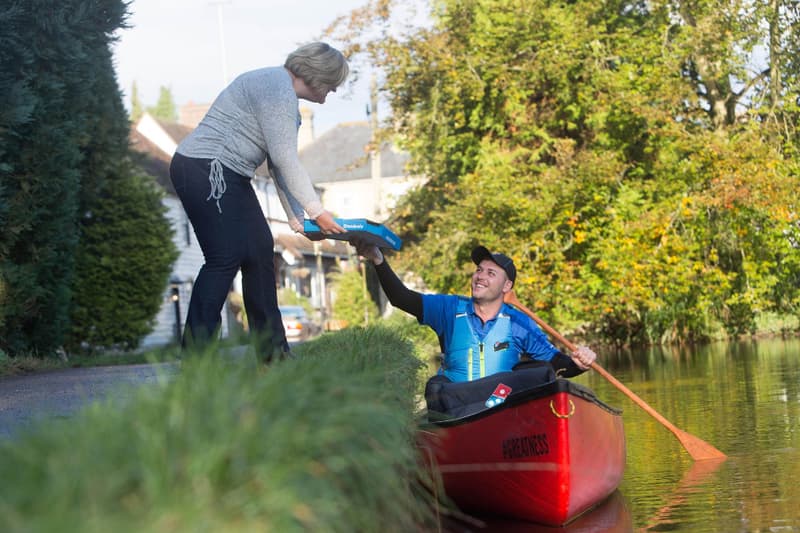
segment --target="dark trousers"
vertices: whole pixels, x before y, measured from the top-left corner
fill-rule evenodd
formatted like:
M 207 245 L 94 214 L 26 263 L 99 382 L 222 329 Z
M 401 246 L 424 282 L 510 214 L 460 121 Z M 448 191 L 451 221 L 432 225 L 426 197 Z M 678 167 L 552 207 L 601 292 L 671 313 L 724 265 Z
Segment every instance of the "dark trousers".
M 218 203 L 209 196 L 211 189 L 209 178 L 211 160 L 186 157 L 176 153 L 171 161 L 170 174 L 172 182 L 192 225 L 205 259 L 193 287 L 182 345 L 207 341 L 216 337 L 221 321 L 221 312 L 238 269 L 242 271 L 243 298 L 250 330 L 258 335 L 262 356 L 270 357 L 274 351 L 289 350 L 278 307 L 274 263 L 274 243 L 272 234 L 261 209 L 249 178 L 224 167 L 223 172 L 226 188 Z

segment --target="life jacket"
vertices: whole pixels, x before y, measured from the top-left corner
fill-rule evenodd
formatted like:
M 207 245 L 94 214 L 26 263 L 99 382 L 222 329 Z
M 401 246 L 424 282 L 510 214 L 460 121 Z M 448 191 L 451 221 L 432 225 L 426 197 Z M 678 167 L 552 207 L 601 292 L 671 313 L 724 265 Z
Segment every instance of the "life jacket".
M 471 325 L 467 311 L 472 304 L 471 298 L 459 298 L 456 310 L 453 333 L 445 350 L 442 366 L 439 372 L 454 382 L 472 381 L 498 372 L 509 371 L 519 360 L 519 354 L 514 347 L 511 336 L 511 316 L 501 308 L 495 322 L 482 341 L 478 338 Z

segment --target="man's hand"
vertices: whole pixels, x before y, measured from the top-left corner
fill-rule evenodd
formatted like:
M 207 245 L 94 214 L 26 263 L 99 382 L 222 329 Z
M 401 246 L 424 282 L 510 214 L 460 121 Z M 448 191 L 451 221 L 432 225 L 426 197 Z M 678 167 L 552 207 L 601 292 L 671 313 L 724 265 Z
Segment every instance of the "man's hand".
M 363 257 L 372 261 L 376 266 L 382 263 L 384 259 L 383 255 L 378 246 L 369 243 L 360 237 L 355 236 L 349 241 L 355 247 L 358 254 Z
M 587 370 L 596 359 L 596 353 L 588 347 L 582 345 L 572 352 L 571 357 L 578 367 L 583 370 Z
M 321 213 L 315 220 L 323 234 L 332 234 L 345 233 L 346 230 L 336 223 L 331 213 L 326 210 Z

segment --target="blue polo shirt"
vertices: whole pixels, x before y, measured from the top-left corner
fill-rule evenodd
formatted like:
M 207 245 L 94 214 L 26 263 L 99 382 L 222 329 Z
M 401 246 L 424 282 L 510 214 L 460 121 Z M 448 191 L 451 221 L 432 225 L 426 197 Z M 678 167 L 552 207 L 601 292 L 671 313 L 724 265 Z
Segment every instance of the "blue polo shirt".
M 521 354 L 526 354 L 535 360 L 550 361 L 558 351 L 539 327 L 530 317 L 508 305 L 503 304 L 500 313 L 508 315 L 510 319 L 509 349 L 516 355 L 512 359 L 516 362 Z M 432 328 L 439 337 L 441 346 L 446 350 L 452 345 L 456 317 L 459 300 L 463 298 L 455 295 L 422 294 L 423 314 L 422 323 Z M 473 305 L 466 305 L 466 311 L 470 326 L 478 339 L 481 343 L 497 321 L 497 317 L 484 323 L 475 313 Z M 509 366 L 498 371 L 511 370 Z

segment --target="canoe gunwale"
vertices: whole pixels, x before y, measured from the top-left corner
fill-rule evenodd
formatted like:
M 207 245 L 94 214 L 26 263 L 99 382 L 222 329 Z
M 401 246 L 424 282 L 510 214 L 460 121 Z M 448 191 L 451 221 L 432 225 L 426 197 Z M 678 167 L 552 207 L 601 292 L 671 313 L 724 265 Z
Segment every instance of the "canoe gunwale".
M 512 392 L 503 403 L 467 416 L 452 418 L 444 418 L 440 420 L 430 420 L 427 412 L 422 415 L 419 425 L 420 430 L 451 427 L 469 423 L 490 416 L 507 409 L 512 409 L 533 400 L 553 395 L 562 392 L 567 393 L 587 401 L 615 416 L 621 416 L 623 411 L 607 404 L 598 398 L 592 390 L 582 385 L 563 378 L 557 378 L 556 380 L 528 389 L 523 390 L 517 393 Z

